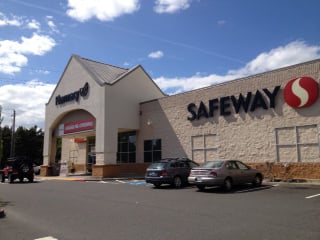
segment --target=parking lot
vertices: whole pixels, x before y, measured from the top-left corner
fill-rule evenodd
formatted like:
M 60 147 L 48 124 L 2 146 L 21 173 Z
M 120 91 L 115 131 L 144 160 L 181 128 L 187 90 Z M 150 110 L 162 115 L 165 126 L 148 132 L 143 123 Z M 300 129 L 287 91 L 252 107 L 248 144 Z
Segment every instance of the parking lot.
M 5 208 L 7 214 L 6 218 L 0 219 L 0 239 L 35 239 L 47 237 L 58 239 L 182 239 L 299 239 L 320 239 L 320 186 L 307 184 L 264 183 L 261 187 L 241 186 L 228 193 L 218 188 L 207 189 L 201 192 L 191 186 L 181 189 L 175 189 L 165 186 L 156 189 L 142 180 L 86 181 L 71 181 L 41 180 L 34 183 L 28 183 L 0 184 L 0 206 Z

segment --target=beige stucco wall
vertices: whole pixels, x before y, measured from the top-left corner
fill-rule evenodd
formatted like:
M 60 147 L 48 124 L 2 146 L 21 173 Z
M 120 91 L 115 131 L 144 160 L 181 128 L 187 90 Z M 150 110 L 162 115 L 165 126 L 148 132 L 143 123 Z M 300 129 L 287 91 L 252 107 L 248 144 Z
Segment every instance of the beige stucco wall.
M 148 77 L 141 67 L 139 67 L 112 85 L 107 87 L 106 100 L 106 112 L 105 110 L 106 128 L 105 135 L 110 137 L 105 141 L 104 150 L 109 153 L 109 158 L 113 159 L 116 164 L 117 142 L 118 132 L 125 131 L 139 130 L 140 126 L 139 118 L 140 116 L 140 102 L 156 99 L 163 97 L 164 95 L 158 87 Z
M 46 105 L 45 129 L 44 144 L 44 165 L 48 165 L 55 161 L 55 146 L 56 137 L 53 133 L 61 121 L 70 113 L 75 113 L 80 110 L 86 111 L 87 113 L 95 118 L 95 131 L 88 135 L 95 135 L 96 164 L 100 165 L 116 163 L 117 141 L 118 131 L 131 130 L 138 130 L 140 126 L 139 123 L 139 103 L 148 100 L 160 98 L 164 96 L 162 92 L 153 82 L 140 66 L 135 67 L 128 73 L 113 84 L 99 84 L 91 73 L 81 64 L 81 60 L 79 56 L 72 56 L 69 61 L 51 97 Z M 69 94 L 82 88 L 87 81 L 89 85 L 89 91 L 86 97 L 80 97 L 79 102 L 71 101 L 60 105 L 56 105 L 56 96 Z M 72 136 L 63 136 L 63 147 L 62 160 L 67 159 L 69 154 L 73 147 L 72 145 L 66 144 L 69 140 L 68 138 L 76 137 L 77 133 Z
M 320 76 L 320 60 L 310 62 L 232 81 L 210 87 L 184 93 L 141 104 L 140 131 L 138 137 L 138 159 L 143 159 L 143 141 L 147 139 L 162 138 L 162 157 L 182 157 L 186 156 L 200 162 L 214 158 L 231 159 L 238 159 L 243 161 L 258 162 L 276 161 L 287 162 L 296 162 L 298 154 L 300 161 L 311 162 L 320 162 L 319 154 L 318 135 L 320 123 L 320 100 L 318 99 L 312 106 L 301 109 L 295 109 L 288 106 L 283 99 L 283 88 L 286 82 L 294 78 L 304 76 L 310 76 L 319 82 Z M 241 92 L 245 97 L 250 90 L 253 94 L 258 90 L 263 94 L 265 99 L 269 100 L 261 89 L 266 88 L 272 91 L 277 84 L 282 86 L 277 96 L 275 109 L 258 109 L 253 112 L 246 113 L 242 110 L 237 114 L 231 106 L 231 116 L 221 116 L 217 111 L 214 117 L 204 118 L 192 121 L 186 119 L 191 115 L 187 110 L 188 103 L 195 103 L 198 107 L 201 100 L 208 108 L 208 100 L 233 95 L 238 98 Z M 299 140 L 299 147 L 294 146 L 295 135 Z M 148 119 L 152 119 L 152 125 L 146 126 Z M 276 145 L 276 132 L 278 140 L 278 145 Z M 207 148 L 206 156 L 204 152 L 203 148 Z M 204 138 L 207 146 L 203 147 Z
M 44 165 L 49 165 L 50 161 L 54 161 L 54 149 L 52 149 L 52 132 L 62 118 L 69 112 L 80 109 L 84 110 L 88 112 L 97 119 L 101 120 L 96 123 L 96 131 L 104 131 L 104 124 L 105 110 L 104 106 L 105 98 L 105 89 L 96 83 L 96 82 L 75 58 L 72 58 L 69 63 L 62 76 L 46 106 L 45 126 L 44 147 Z M 78 90 L 84 86 L 87 81 L 89 84 L 89 94 L 84 98 L 80 97 L 78 102 L 73 101 L 60 105 L 55 105 L 56 96 L 60 95 L 63 96 Z M 97 147 L 97 151 L 101 150 L 102 152 L 103 147 L 98 145 Z M 97 143 L 101 142 L 101 140 L 98 136 Z

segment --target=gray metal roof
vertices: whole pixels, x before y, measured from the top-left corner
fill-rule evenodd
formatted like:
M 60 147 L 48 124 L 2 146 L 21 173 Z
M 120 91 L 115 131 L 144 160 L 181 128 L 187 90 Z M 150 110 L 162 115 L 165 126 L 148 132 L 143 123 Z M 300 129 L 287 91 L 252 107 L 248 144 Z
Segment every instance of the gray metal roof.
M 95 78 L 102 84 L 112 84 L 118 80 L 121 76 L 126 74 L 131 70 L 129 69 L 123 68 L 95 61 L 77 56 L 77 59 L 81 62 L 84 67 L 86 67 L 89 72 L 94 75 Z

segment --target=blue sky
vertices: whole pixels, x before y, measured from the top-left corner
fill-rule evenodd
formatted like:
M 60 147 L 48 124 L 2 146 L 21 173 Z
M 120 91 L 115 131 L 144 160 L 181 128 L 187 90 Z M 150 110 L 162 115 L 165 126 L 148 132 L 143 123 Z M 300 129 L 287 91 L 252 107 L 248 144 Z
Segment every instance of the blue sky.
M 43 128 L 45 104 L 48 100 L 72 53 L 83 57 L 126 68 L 141 64 L 148 73 L 165 93 L 174 94 L 294 64 L 320 58 L 320 1 L 316 0 L 241 0 L 78 0 L 0 0 L 0 103 L 2 107 L 3 125 L 11 125 L 13 108 L 17 111 L 16 125 L 28 127 L 36 125 Z

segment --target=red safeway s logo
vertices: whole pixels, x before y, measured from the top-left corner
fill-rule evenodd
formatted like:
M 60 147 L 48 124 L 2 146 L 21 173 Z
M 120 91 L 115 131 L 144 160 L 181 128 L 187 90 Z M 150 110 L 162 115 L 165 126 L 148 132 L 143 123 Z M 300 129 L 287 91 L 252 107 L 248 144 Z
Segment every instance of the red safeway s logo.
M 315 102 L 318 98 L 318 84 L 313 78 L 309 77 L 301 77 L 290 80 L 286 85 L 285 84 L 283 95 L 284 95 L 284 99 L 287 104 L 292 107 L 299 108 L 309 106 Z

